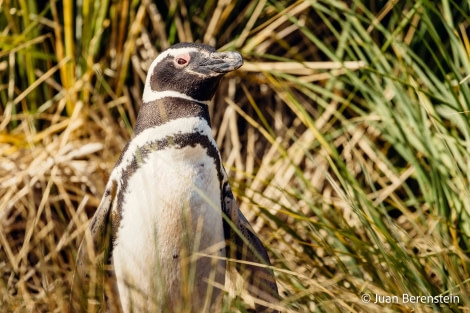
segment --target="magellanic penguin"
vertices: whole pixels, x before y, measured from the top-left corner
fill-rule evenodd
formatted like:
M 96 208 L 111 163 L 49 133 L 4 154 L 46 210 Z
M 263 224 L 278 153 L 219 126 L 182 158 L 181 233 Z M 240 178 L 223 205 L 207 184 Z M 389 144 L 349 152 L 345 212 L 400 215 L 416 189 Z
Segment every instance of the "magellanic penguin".
M 147 74 L 141 106 L 132 138 L 125 147 L 109 178 L 103 198 L 89 226 L 78 252 L 76 270 L 73 281 L 71 303 L 71 312 L 167 312 L 171 313 L 190 312 L 221 312 L 226 271 L 237 271 L 245 280 L 245 289 L 255 298 L 255 312 L 278 312 L 270 306 L 278 301 L 277 287 L 266 250 L 235 202 L 211 129 L 208 102 L 213 96 L 223 75 L 242 66 L 244 58 L 237 52 L 219 52 L 207 45 L 191 43 L 179 43 L 162 52 L 152 63 Z

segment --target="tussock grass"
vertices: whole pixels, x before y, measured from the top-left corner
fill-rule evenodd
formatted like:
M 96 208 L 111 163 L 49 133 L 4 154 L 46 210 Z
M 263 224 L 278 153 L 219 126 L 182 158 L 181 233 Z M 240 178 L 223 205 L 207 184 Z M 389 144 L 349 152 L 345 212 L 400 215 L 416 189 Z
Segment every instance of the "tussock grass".
M 470 220 L 469 167 L 470 124 L 469 119 L 469 4 L 450 1 L 325 1 L 177 2 L 123 1 L 116 4 L 106 0 L 76 2 L 64 0 L 56 2 L 0 1 L 0 306 L 2 312 L 65 312 L 76 251 L 89 217 L 98 205 L 108 176 L 125 142 L 130 138 L 137 113 L 147 66 L 159 51 L 178 41 L 201 41 L 223 49 L 237 49 L 243 53 L 247 65 L 224 80 L 211 108 L 214 132 L 240 204 L 270 252 L 286 312 L 460 312 L 470 306 L 469 253 Z M 459 303 L 373 303 L 376 296 L 458 296 Z M 243 310 L 244 303 L 236 299 L 225 308 L 226 312 Z M 363 294 L 371 295 L 371 304 L 360 300 Z

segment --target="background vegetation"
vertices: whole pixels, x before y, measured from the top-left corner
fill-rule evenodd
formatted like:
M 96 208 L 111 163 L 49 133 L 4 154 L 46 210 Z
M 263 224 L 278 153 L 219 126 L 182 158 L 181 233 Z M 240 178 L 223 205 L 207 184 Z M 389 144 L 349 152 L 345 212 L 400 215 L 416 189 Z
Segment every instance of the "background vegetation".
M 0 312 L 65 312 L 76 251 L 88 220 L 100 201 L 108 175 L 132 131 L 139 105 L 147 66 L 161 50 L 178 41 L 196 41 L 211 44 L 222 50 L 235 49 L 243 54 L 247 63 L 224 81 L 211 107 L 214 131 L 241 207 L 266 243 L 275 267 L 285 312 L 460 312 L 470 307 L 470 125 L 469 121 L 470 15 L 469 1 L 325 0 L 297 1 L 282 0 L 218 1 L 143 1 L 0 0 Z M 417 295 L 458 295 L 460 303 L 374 303 L 375 295 L 392 296 Z M 366 304 L 360 298 L 370 293 L 372 302 Z M 235 303 L 227 311 L 235 311 L 243 305 Z

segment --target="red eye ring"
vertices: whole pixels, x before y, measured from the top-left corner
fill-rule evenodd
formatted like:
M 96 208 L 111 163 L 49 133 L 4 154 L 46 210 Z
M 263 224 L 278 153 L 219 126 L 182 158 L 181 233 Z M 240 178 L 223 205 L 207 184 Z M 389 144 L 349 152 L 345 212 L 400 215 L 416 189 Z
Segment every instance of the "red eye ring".
M 184 53 L 182 54 L 176 55 L 174 58 L 174 63 L 177 68 L 182 68 L 186 66 L 190 63 L 191 57 L 189 54 L 190 53 Z
M 186 64 L 187 62 L 188 61 L 183 58 L 177 58 L 176 60 L 177 64 L 182 65 Z

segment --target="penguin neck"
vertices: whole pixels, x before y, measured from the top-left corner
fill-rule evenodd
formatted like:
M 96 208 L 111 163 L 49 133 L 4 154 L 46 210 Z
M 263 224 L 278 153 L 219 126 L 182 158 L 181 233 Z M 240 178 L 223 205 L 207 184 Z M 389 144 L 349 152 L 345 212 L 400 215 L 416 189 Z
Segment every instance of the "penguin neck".
M 134 131 L 135 135 L 149 128 L 163 125 L 171 121 L 182 118 L 198 117 L 206 121 L 210 128 L 211 123 L 208 106 L 206 103 L 177 97 L 164 97 L 166 98 L 156 99 L 149 102 L 143 103 L 138 115 L 136 125 Z

